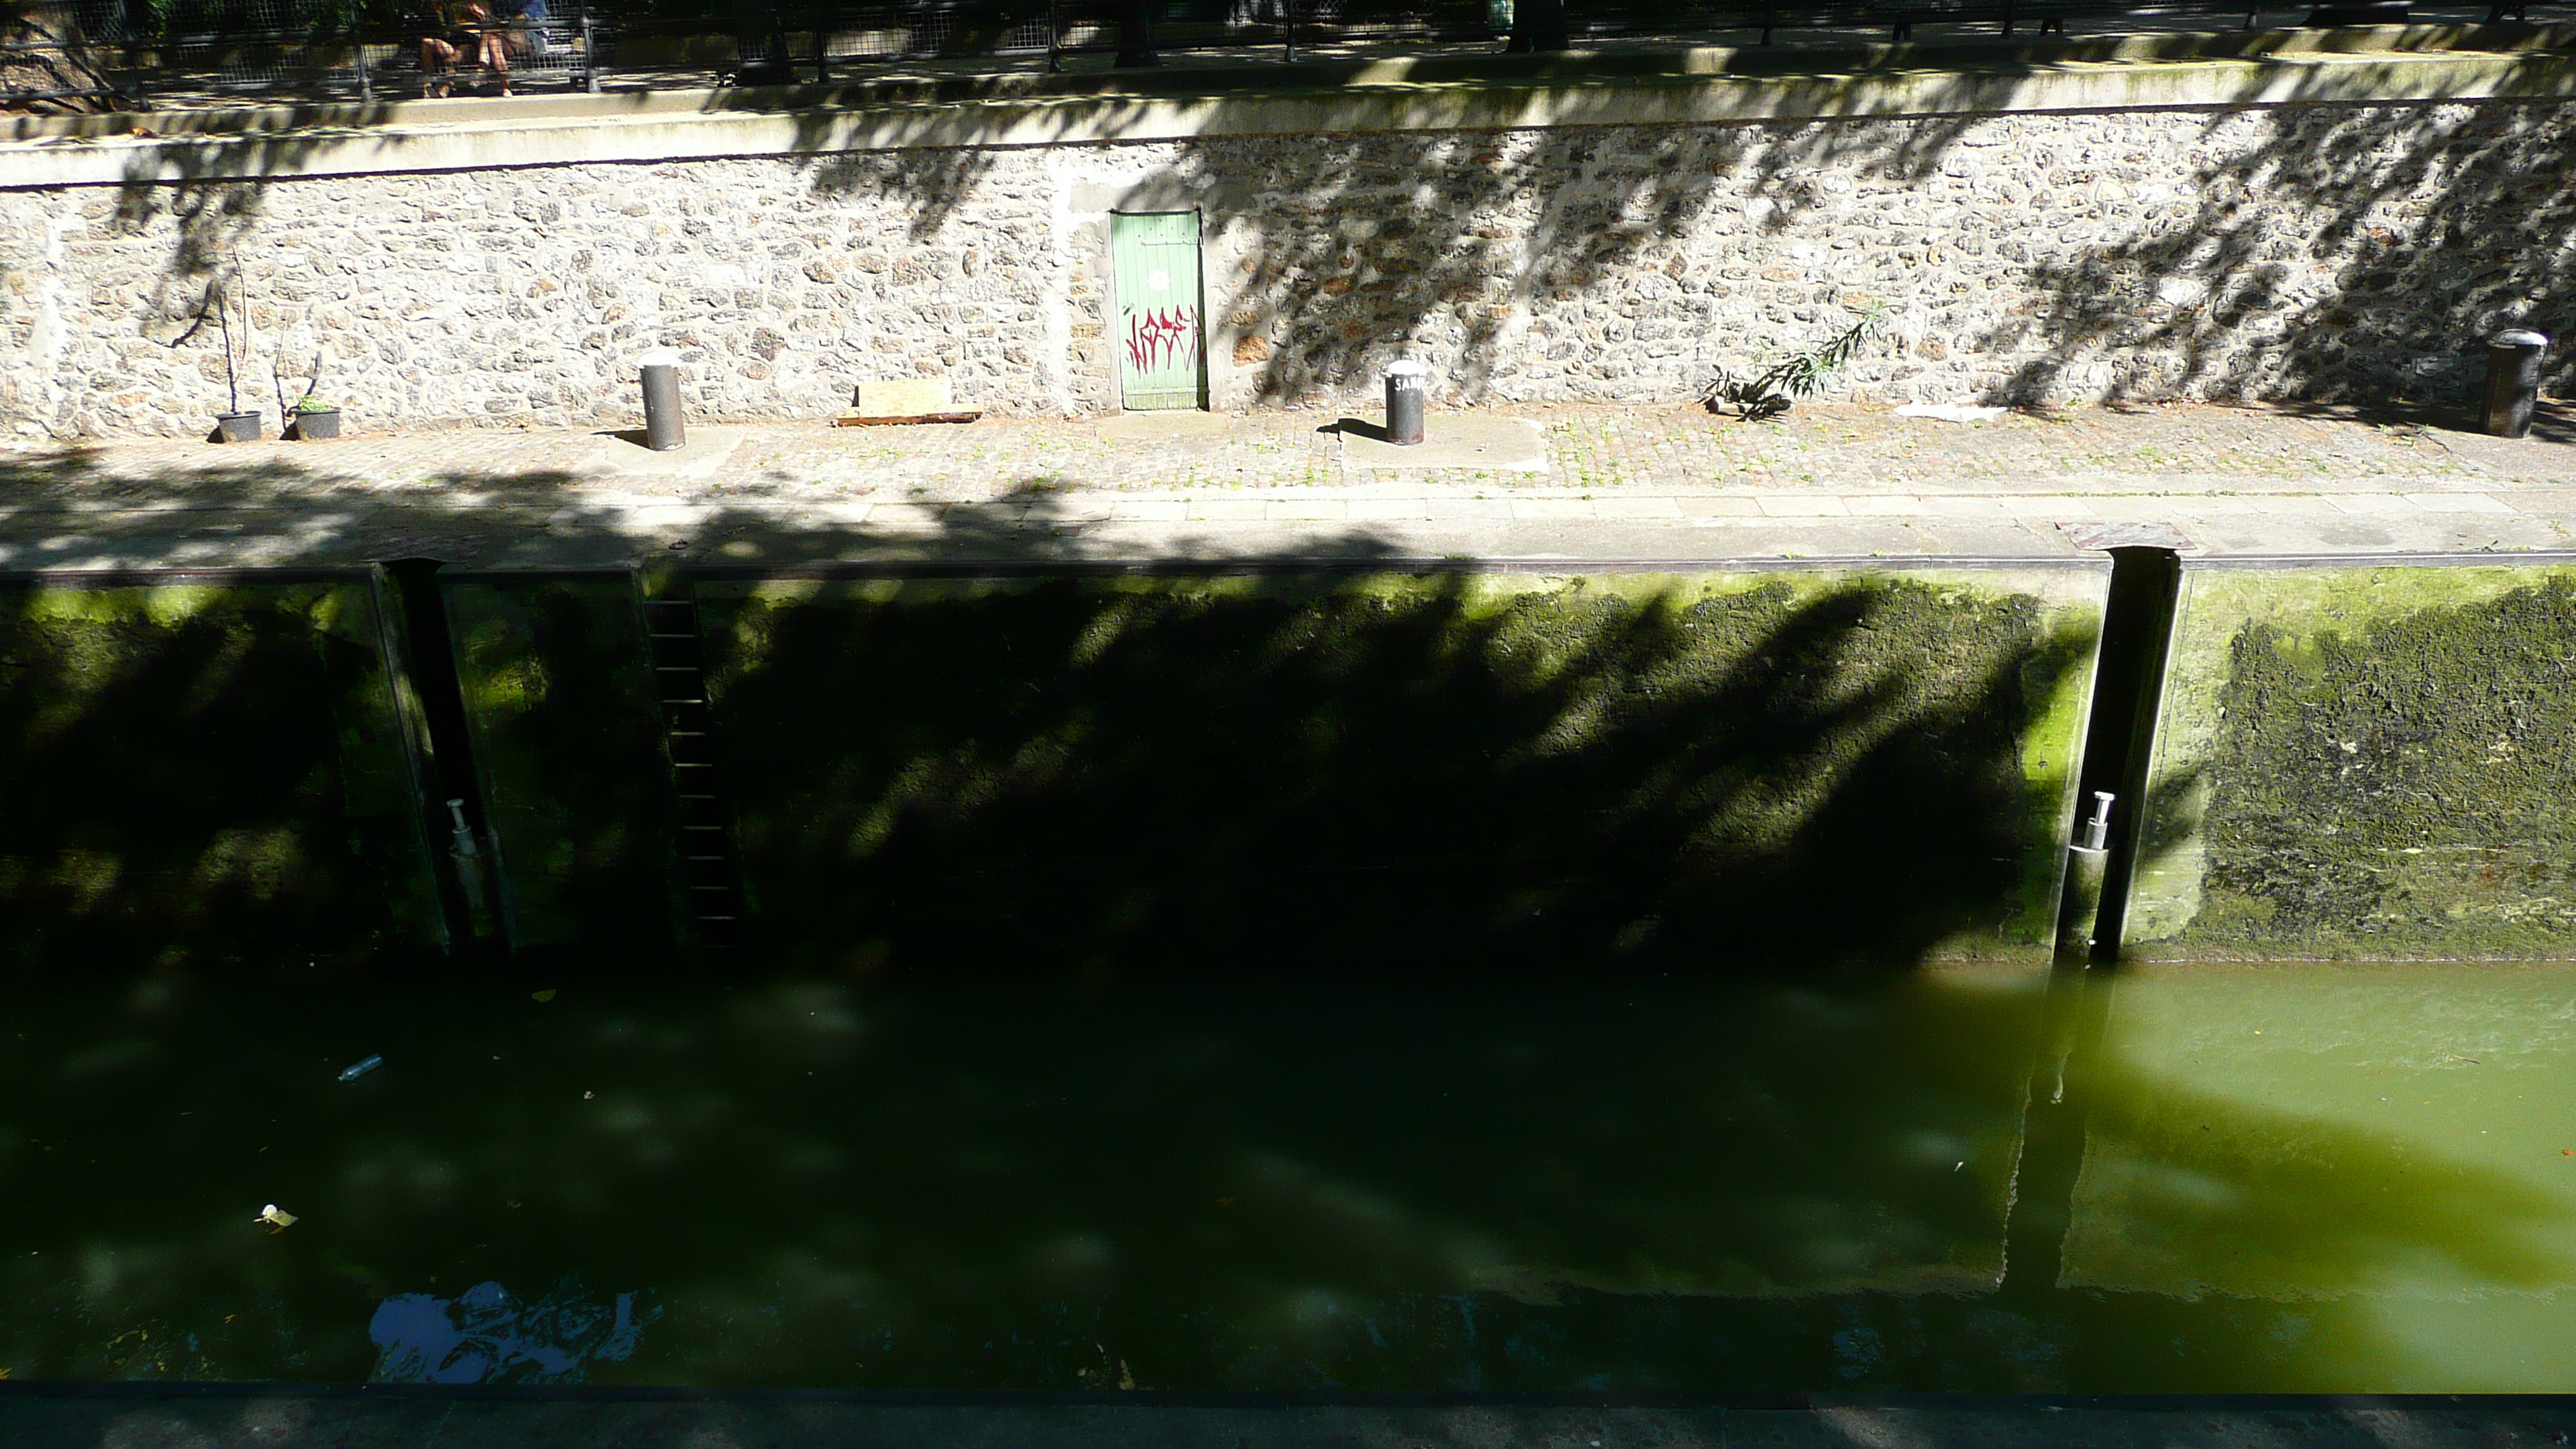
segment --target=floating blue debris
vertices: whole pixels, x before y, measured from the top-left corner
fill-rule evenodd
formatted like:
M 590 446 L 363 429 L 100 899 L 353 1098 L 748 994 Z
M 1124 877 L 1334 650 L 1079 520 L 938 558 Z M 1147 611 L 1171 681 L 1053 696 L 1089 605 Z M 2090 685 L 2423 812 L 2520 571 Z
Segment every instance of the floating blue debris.
M 381 1066 L 384 1060 L 381 1054 L 372 1054 L 348 1067 L 338 1074 L 338 1080 L 344 1083 L 351 1082 Z
M 661 1311 L 630 1292 L 611 1297 L 586 1293 L 578 1276 L 570 1276 L 536 1302 L 522 1302 L 497 1282 L 480 1283 L 452 1300 L 415 1293 L 388 1298 L 376 1309 L 369 1332 L 380 1353 L 372 1381 L 398 1383 L 580 1383 L 590 1363 L 626 1361 L 636 1352 L 642 1331 Z

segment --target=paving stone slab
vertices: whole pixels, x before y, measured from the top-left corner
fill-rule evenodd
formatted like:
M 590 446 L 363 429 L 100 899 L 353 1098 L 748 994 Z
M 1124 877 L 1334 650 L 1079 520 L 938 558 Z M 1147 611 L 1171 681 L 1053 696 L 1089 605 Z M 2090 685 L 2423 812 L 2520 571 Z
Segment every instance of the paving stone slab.
M 1361 436 L 1324 411 L 1138 413 L 1099 419 L 999 419 L 935 428 L 698 425 L 673 455 L 597 433 L 464 431 L 319 444 L 156 442 L 0 454 L 0 569 L 354 562 L 416 552 L 478 565 L 607 560 L 685 553 L 743 563 L 920 557 L 1295 555 L 1304 550 L 1460 556 L 1503 545 L 1555 555 L 2066 558 L 2085 546 L 2059 522 L 2176 530 L 2208 555 L 2559 549 L 2576 545 L 2576 416 L 2554 403 L 2530 440 L 2487 439 L 2433 422 L 2227 407 L 2060 410 L 1965 426 L 1897 417 L 1881 408 L 1807 408 L 1755 425 L 1689 407 L 1568 406 L 1435 414 L 1432 444 L 1402 449 Z M 1479 466 L 1418 466 L 1484 446 Z

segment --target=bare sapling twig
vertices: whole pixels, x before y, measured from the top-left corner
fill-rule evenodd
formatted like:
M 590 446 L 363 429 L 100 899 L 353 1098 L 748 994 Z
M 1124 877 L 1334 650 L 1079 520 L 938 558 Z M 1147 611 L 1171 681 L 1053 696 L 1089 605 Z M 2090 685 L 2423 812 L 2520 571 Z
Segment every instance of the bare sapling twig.
M 328 350 L 318 346 L 313 361 L 305 377 L 305 385 L 290 402 L 282 368 L 283 350 L 273 356 L 272 374 L 279 403 L 281 425 L 289 418 L 308 410 L 308 404 L 317 403 Z
M 236 367 L 236 346 L 231 319 L 230 299 L 223 294 L 218 282 L 216 298 L 216 314 L 221 334 L 228 389 L 228 413 L 239 415 L 238 381 Z

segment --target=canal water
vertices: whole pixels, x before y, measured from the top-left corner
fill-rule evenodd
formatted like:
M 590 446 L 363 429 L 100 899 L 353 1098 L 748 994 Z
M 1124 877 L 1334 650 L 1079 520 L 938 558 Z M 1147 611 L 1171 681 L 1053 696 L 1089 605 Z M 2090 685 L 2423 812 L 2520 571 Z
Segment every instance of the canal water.
M 2576 966 L 2436 964 L 2137 967 L 2057 981 L 2021 968 L 1631 975 L 995 971 L 798 974 L 743 960 L 692 978 L 558 964 L 502 972 L 98 971 L 16 990 L 0 1056 L 0 1363 L 12 1377 L 841 1386 L 1005 1390 L 2562 1390 L 2576 1381 Z

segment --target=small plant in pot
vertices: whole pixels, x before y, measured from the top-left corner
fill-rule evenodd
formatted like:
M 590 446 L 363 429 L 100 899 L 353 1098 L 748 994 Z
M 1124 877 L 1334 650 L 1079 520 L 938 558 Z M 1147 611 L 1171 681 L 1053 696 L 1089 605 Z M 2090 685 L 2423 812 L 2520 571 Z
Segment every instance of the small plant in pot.
M 221 332 L 230 411 L 217 415 L 216 439 L 228 443 L 260 440 L 265 415 L 256 410 L 245 412 L 239 408 L 239 372 L 248 365 L 251 347 L 251 320 L 245 290 L 236 285 L 231 291 L 242 295 L 229 297 L 220 283 L 209 289 L 208 298 L 213 305 Z M 239 316 L 238 328 L 234 319 L 236 308 Z
M 341 417 L 338 404 L 323 399 L 319 394 L 327 353 L 318 349 L 301 396 L 292 403 L 288 402 L 285 375 L 273 369 L 273 379 L 280 405 L 283 434 L 300 441 L 330 440 L 339 438 Z
M 299 441 L 332 440 L 340 437 L 341 411 L 337 404 L 323 400 L 308 392 L 297 401 L 287 415 L 290 434 Z
M 340 437 L 340 409 L 337 403 L 325 400 L 320 394 L 327 356 L 327 351 L 318 348 L 300 397 L 289 403 L 286 376 L 273 365 L 272 376 L 280 405 L 283 435 L 300 441 L 329 440 Z

